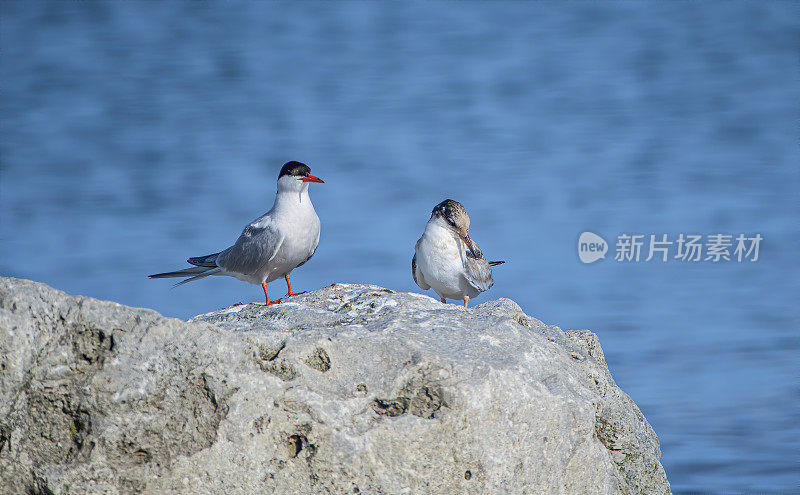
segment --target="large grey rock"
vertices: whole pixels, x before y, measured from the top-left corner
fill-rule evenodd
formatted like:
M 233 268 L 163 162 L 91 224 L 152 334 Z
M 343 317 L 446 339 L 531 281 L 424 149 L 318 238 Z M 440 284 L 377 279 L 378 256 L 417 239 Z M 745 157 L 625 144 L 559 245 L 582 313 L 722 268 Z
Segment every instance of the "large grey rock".
M 613 383 L 596 336 L 585 330 L 563 332 L 525 315 L 515 303 L 504 298 L 467 309 L 416 294 L 399 293 L 373 286 L 337 284 L 268 308 L 260 304 L 240 305 L 193 318 L 189 323 L 143 310 L 64 293 L 28 280 L 0 278 L 0 493 L 410 493 L 669 493 L 656 436 L 634 402 Z

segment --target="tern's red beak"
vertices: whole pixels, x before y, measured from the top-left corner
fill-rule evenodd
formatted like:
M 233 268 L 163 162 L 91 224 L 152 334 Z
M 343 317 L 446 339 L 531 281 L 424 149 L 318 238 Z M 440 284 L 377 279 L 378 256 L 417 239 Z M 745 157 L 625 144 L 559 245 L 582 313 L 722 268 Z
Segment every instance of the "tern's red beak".
M 306 176 L 299 179 L 301 181 L 306 182 L 323 183 L 325 182 L 321 179 L 313 175 L 310 174 Z

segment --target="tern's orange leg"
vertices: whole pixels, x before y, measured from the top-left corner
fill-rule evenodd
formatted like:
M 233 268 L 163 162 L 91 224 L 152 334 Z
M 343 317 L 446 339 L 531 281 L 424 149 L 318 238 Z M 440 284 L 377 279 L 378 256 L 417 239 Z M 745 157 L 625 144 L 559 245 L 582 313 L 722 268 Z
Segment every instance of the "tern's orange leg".
M 446 304 L 446 300 L 445 298 L 440 296 L 441 303 Z
M 303 294 L 305 291 L 298 293 L 294 293 L 292 290 L 290 280 L 290 274 L 287 273 L 285 276 L 286 284 L 287 282 L 288 292 L 285 296 L 286 297 Z
M 464 307 L 466 308 L 468 307 L 469 297 L 465 296 L 464 301 Z
M 266 299 L 266 305 L 270 305 L 280 303 L 282 299 L 274 300 L 270 300 L 267 290 L 267 282 L 265 281 L 261 283 Z

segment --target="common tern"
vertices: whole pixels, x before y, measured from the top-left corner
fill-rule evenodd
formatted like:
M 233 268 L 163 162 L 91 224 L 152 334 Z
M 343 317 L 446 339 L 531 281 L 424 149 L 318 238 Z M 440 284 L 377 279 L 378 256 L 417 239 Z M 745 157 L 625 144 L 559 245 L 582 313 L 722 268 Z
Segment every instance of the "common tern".
M 421 237 L 415 245 L 415 254 L 412 260 L 412 275 L 416 284 L 424 290 L 432 288 L 439 296 L 442 303 L 446 303 L 446 298 L 462 300 L 466 308 L 470 299 L 487 290 L 493 285 L 492 266 L 501 264 L 505 261 L 487 261 L 477 244 L 469 236 L 470 219 L 462 203 L 448 199 L 434 207 L 431 216 Z
M 308 194 L 309 183 L 324 183 L 321 179 L 311 174 L 308 165 L 295 161 L 290 161 L 283 166 L 278 176 L 276 197 L 273 206 L 269 211 L 246 226 L 234 245 L 220 252 L 204 256 L 189 258 L 187 262 L 196 266 L 176 271 L 150 275 L 149 278 L 187 277 L 175 286 L 213 275 L 225 275 L 262 286 L 267 305 L 279 303 L 282 299 L 270 300 L 267 290 L 267 283 L 282 277 L 286 280 L 288 291 L 285 297 L 301 294 L 293 292 L 290 281 L 291 271 L 307 262 L 317 250 L 320 234 L 320 222 Z

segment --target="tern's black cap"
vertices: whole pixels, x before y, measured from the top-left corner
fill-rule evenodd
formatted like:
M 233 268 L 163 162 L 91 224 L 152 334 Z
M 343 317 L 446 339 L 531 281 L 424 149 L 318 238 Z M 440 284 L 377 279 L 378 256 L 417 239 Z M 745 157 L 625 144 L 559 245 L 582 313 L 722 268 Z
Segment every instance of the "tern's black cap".
M 290 161 L 285 164 L 282 168 L 279 175 L 279 179 L 285 175 L 288 175 L 298 177 L 304 177 L 310 174 L 311 169 L 306 165 L 300 162 L 294 161 Z

